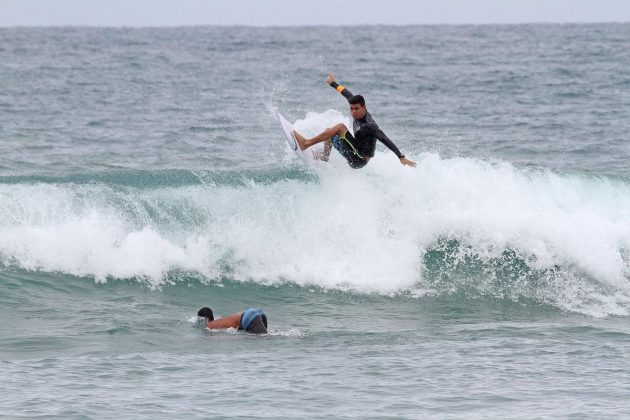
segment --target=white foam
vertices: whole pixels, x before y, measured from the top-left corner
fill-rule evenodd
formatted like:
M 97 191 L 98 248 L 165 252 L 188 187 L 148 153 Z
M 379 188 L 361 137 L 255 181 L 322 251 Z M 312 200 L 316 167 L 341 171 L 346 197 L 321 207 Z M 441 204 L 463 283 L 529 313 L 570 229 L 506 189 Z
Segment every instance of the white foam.
M 295 328 L 290 328 L 292 329 L 282 330 L 269 330 L 267 334 L 269 336 L 277 336 L 284 337 L 297 338 L 301 338 L 306 336 L 306 334 L 301 331 L 300 330 Z
M 561 307 L 594 315 L 611 314 L 628 315 L 630 308 L 630 185 L 610 179 L 557 174 L 547 171 L 520 170 L 504 162 L 487 162 L 466 158 L 442 159 L 436 154 L 419 154 L 417 169 L 403 167 L 391 152 L 383 150 L 363 170 L 352 170 L 338 157 L 319 169 L 317 182 L 295 180 L 240 186 L 211 185 L 139 190 L 131 188 L 114 190 L 102 185 L 0 184 L 0 261 L 35 270 L 58 271 L 105 281 L 108 277 L 145 279 L 155 285 L 163 284 L 166 274 L 174 270 L 195 271 L 212 280 L 226 274 L 238 280 L 271 283 L 286 281 L 367 292 L 392 293 L 403 290 L 432 290 L 422 279 L 422 256 L 440 238 L 451 237 L 470 247 L 481 259 L 497 257 L 508 247 L 525 256 L 532 270 L 560 267 L 567 272 Z M 324 115 L 314 114 L 294 125 L 308 134 L 336 121 L 341 113 L 330 112 Z M 589 290 L 592 279 L 601 287 Z

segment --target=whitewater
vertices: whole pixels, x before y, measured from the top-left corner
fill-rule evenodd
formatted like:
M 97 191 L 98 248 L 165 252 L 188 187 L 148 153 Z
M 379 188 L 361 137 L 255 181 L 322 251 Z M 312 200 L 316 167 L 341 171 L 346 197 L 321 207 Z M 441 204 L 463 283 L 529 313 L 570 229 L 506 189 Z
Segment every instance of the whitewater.
M 196 184 L 144 190 L 131 186 L 62 183 L 2 185 L 0 254 L 4 264 L 26 269 L 68 273 L 107 282 L 107 278 L 143 278 L 155 287 L 170 281 L 169 272 L 196 272 L 209 282 L 227 276 L 236 280 L 272 283 L 289 281 L 299 284 L 388 294 L 405 292 L 438 294 L 444 292 L 428 277 L 423 259 L 449 241 L 457 241 L 440 273 L 454 278 L 461 269 L 473 269 L 473 259 L 490 278 L 500 276 L 496 263 L 514 252 L 512 283 L 544 280 L 548 289 L 541 298 L 562 308 L 594 315 L 628 315 L 630 299 L 630 217 L 630 187 L 622 181 L 591 176 L 558 174 L 551 171 L 520 169 L 500 160 L 486 162 L 468 158 L 441 159 L 439 155 L 428 153 L 415 156 L 420 166 L 414 171 L 400 166 L 383 151 L 365 171 L 353 171 L 338 157 L 310 172 L 298 167 L 294 179 L 262 182 L 228 173 L 234 184 L 212 181 L 212 173 L 203 174 Z M 312 113 L 296 125 L 306 132 L 316 132 L 345 117 L 334 110 L 325 114 Z M 501 287 L 478 293 L 503 294 Z M 553 296 L 558 286 L 563 288 L 561 296 Z M 519 299 L 518 288 L 510 298 Z

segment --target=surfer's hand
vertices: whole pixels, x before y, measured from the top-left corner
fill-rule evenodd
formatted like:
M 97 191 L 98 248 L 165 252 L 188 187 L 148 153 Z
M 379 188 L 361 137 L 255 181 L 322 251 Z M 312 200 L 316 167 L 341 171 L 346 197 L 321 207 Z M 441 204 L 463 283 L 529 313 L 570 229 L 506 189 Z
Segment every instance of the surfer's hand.
M 331 72 L 329 72 L 326 79 L 326 83 L 330 85 L 331 83 L 335 81 L 335 77 L 333 73 Z
M 417 166 L 416 163 L 410 160 L 409 160 L 404 157 L 403 157 L 399 159 L 401 164 L 405 165 L 406 166 L 415 167 Z

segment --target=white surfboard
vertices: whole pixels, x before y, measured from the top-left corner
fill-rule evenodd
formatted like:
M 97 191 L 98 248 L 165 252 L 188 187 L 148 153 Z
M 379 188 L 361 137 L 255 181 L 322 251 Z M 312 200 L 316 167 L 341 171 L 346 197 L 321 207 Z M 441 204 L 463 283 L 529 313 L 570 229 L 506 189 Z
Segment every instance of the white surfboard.
M 313 165 L 316 161 L 313 155 L 312 150 L 309 149 L 302 151 L 299 146 L 292 133 L 293 128 L 292 124 L 287 121 L 279 112 L 278 117 L 280 121 L 282 129 L 288 144 L 291 149 L 302 161 L 308 165 Z

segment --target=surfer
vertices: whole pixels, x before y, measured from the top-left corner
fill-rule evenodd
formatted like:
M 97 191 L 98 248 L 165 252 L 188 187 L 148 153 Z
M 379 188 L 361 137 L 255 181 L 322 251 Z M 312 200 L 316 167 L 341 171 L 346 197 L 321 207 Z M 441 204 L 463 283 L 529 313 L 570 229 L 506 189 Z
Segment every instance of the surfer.
M 216 320 L 214 318 L 212 310 L 208 307 L 203 307 L 198 311 L 197 316 L 207 318 L 207 329 L 222 329 L 233 328 L 256 334 L 260 334 L 267 333 L 267 317 L 261 309 L 253 308 L 249 308 L 242 312 L 235 313 Z
M 327 84 L 334 88 L 346 98 L 350 105 L 350 111 L 353 118 L 353 125 L 354 137 L 342 122 L 307 140 L 295 130 L 291 131 L 301 149 L 304 150 L 314 145 L 325 141 L 323 154 L 317 158 L 327 162 L 333 145 L 347 161 L 350 166 L 356 169 L 364 167 L 374 155 L 377 140 L 379 140 L 398 156 L 401 164 L 415 168 L 416 163 L 406 158 L 389 138 L 383 133 L 367 110 L 363 96 L 359 95 L 354 95 L 346 88 L 335 81 L 334 73 L 329 73 L 326 80 Z

